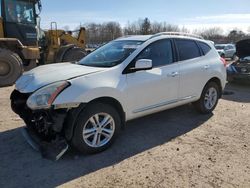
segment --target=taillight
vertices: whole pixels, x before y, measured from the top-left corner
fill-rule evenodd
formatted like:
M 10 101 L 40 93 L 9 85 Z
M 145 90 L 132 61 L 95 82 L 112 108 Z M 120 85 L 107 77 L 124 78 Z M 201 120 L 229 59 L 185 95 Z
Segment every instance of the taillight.
M 225 59 L 224 58 L 220 58 L 222 63 L 223 63 L 224 67 L 227 67 L 227 63 Z

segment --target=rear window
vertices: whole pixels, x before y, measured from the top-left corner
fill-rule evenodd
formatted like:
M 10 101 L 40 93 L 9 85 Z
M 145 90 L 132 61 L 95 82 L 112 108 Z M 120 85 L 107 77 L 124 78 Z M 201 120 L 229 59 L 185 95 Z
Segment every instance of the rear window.
M 211 47 L 205 43 L 201 42 L 198 42 L 199 45 L 202 50 L 204 55 L 206 55 L 211 49 Z
M 201 56 L 200 51 L 195 41 L 191 40 L 189 40 L 177 39 L 176 42 L 177 47 L 179 55 L 180 61 L 182 61 L 196 58 Z

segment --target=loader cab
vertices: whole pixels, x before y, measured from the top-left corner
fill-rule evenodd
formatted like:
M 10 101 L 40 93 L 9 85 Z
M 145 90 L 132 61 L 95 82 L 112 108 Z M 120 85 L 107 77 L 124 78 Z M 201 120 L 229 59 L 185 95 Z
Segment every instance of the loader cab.
M 37 46 L 37 31 L 36 24 L 37 26 L 36 20 L 37 16 L 36 9 L 37 0 L 0 0 L 1 4 L 1 15 L 3 23 L 3 29 L 4 37 L 7 38 L 16 38 L 20 40 L 23 45 L 30 46 Z

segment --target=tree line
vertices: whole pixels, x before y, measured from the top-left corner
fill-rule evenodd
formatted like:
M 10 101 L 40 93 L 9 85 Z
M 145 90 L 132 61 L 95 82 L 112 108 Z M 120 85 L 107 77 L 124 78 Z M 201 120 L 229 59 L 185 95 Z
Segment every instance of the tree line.
M 129 22 L 122 28 L 118 22 L 108 22 L 100 24 L 94 23 L 90 23 L 83 25 L 86 29 L 86 40 L 87 44 L 101 44 L 106 43 L 112 40 L 122 36 L 131 35 L 144 35 L 153 34 L 161 32 L 180 32 L 191 33 L 187 28 L 172 24 L 169 24 L 165 22 L 152 22 L 147 18 L 144 19 L 139 19 L 133 22 Z M 214 27 L 207 29 L 196 29 L 192 31 L 192 35 L 193 34 L 201 35 L 205 39 L 214 41 L 216 43 L 234 43 L 241 39 L 245 38 L 250 37 L 249 35 L 238 29 L 233 29 L 235 30 L 230 31 L 228 35 L 223 35 L 223 29 L 219 27 Z

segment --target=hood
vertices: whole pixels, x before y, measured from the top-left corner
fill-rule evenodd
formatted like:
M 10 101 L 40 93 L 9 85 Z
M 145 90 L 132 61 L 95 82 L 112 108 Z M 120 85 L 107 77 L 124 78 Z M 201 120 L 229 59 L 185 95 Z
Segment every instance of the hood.
M 88 75 L 90 74 L 99 72 L 106 69 L 102 68 L 90 67 L 86 66 L 69 63 L 57 63 L 59 64 L 54 64 L 41 66 L 31 70 L 31 71 L 25 73 L 17 80 L 16 85 L 16 89 L 21 92 L 24 93 L 29 93 L 33 92 L 42 87 L 55 82 L 67 80 L 78 77 Z
M 247 40 L 242 40 L 236 43 L 236 53 L 239 58 L 243 58 L 249 56 L 250 56 L 250 39 L 245 39 Z

